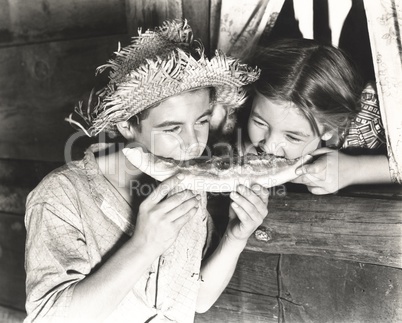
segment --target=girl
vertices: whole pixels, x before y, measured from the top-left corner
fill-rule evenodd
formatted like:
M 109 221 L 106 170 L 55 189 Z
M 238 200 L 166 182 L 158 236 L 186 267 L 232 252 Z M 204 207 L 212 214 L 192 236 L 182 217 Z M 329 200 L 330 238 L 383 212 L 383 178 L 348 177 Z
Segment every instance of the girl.
M 253 86 L 254 97 L 247 125 L 246 151 L 257 150 L 291 159 L 307 155 L 314 156 L 315 161 L 298 169 L 295 174 L 301 175 L 293 182 L 305 184 L 313 194 L 323 194 L 332 193 L 344 187 L 355 184 L 376 183 L 391 183 L 387 157 L 383 155 L 351 155 L 337 150 L 344 144 L 346 136 L 356 134 L 356 129 L 352 130 L 350 124 L 356 125 L 355 118 L 361 109 L 360 95 L 362 91 L 361 81 L 352 64 L 342 51 L 330 46 L 320 44 L 312 40 L 300 39 L 282 40 L 260 50 L 252 62 L 262 69 L 260 78 Z M 364 98 L 368 100 L 366 89 Z M 364 141 L 360 146 L 365 146 Z

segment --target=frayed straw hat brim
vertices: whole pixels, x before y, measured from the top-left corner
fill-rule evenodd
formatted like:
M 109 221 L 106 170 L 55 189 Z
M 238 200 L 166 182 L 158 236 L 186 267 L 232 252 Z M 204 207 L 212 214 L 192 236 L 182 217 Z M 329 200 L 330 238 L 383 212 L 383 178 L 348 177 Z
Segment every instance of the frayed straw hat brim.
M 96 135 L 103 131 L 110 132 L 116 132 L 116 123 L 125 121 L 148 108 L 157 104 L 170 97 L 192 90 L 210 87 L 215 87 L 215 102 L 234 110 L 245 101 L 245 91 L 242 87 L 257 80 L 259 75 L 259 69 L 250 67 L 227 55 L 217 50 L 215 56 L 209 60 L 204 54 L 201 42 L 192 42 L 192 30 L 186 22 L 165 22 L 163 26 L 154 32 L 139 33 L 138 37 L 134 38 L 132 44 L 116 52 L 116 57 L 98 68 L 98 73 L 110 68 L 108 85 L 97 93 L 98 101 L 91 109 L 84 111 L 82 104 L 76 108 L 76 111 L 87 124 L 86 133 L 91 136 Z

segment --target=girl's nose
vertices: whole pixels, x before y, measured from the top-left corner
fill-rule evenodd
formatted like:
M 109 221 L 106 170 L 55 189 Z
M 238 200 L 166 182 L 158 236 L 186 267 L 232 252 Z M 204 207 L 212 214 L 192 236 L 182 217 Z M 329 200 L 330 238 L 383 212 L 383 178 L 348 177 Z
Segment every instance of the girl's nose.
M 272 136 L 266 136 L 264 140 L 261 142 L 260 146 L 265 153 L 271 154 L 280 157 L 284 157 L 285 155 L 284 147 L 284 143 L 279 140 L 278 139 L 271 135 Z

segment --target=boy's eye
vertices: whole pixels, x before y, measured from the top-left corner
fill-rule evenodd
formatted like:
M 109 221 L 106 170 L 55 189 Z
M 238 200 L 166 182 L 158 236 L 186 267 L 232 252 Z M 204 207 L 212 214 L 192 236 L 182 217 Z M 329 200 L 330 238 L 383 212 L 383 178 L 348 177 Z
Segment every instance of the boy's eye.
M 196 125 L 204 125 L 209 124 L 210 120 L 210 117 L 208 117 L 203 119 L 202 119 L 198 121 L 197 121 Z
M 179 133 L 181 131 L 181 127 L 179 126 L 174 126 L 174 127 L 162 130 L 164 131 L 162 132 L 169 133 Z

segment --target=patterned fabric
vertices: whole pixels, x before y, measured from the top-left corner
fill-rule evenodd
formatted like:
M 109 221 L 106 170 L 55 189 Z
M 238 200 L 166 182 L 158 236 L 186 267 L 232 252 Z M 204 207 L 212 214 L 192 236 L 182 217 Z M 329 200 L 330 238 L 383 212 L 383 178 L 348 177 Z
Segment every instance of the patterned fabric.
M 379 148 L 385 144 L 385 139 L 384 128 L 382 124 L 380 112 L 378 104 L 378 99 L 375 88 L 372 84 L 368 84 L 363 91 L 361 97 L 361 110 L 351 122 L 347 135 L 344 141 L 343 148 L 352 147 L 359 147 L 373 149 Z
M 402 60 L 401 45 L 402 5 L 399 0 L 383 0 L 379 1 L 363 0 L 368 22 L 368 29 L 369 33 L 378 92 L 379 98 L 379 106 L 381 111 L 382 119 L 385 128 L 388 156 L 391 176 L 394 182 L 402 183 L 402 85 Z
M 27 294 L 26 308 L 29 315 L 24 322 L 69 322 L 64 311 L 69 305 L 76 284 L 90 274 L 95 267 L 99 266 L 133 234 L 136 217 L 133 213 L 130 206 L 100 172 L 92 151 L 89 150 L 82 161 L 71 163 L 49 174 L 28 197 L 25 222 L 27 230 L 26 250 Z M 208 244 L 211 220 L 206 208 L 206 197 L 204 194 L 199 212 L 184 226 L 174 244 L 160 257 L 155 261 L 105 322 L 189 322 L 193 322 L 196 300 L 200 282 L 199 276 L 202 256 Z

